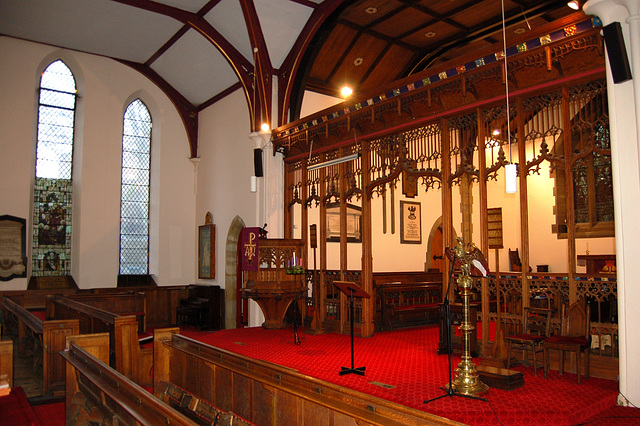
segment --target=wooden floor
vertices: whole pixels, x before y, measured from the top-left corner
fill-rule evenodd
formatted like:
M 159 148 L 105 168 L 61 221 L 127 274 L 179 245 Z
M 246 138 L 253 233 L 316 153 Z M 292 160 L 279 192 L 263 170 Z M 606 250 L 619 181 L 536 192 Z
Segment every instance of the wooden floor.
M 34 398 L 42 398 L 42 366 L 40 365 L 34 368 L 34 364 L 33 357 L 28 357 L 16 356 L 14 359 L 14 386 L 18 386 L 22 387 L 26 395 L 29 399 Z

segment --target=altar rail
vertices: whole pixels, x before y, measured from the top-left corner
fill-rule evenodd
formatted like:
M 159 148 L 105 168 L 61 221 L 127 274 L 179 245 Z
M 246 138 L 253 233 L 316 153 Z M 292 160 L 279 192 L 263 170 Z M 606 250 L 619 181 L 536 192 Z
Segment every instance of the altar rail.
M 159 384 L 163 382 L 171 383 L 199 398 L 225 411 L 230 411 L 258 425 L 319 424 L 403 425 L 453 425 L 458 423 L 425 412 L 410 408 L 301 374 L 288 368 L 236 354 L 175 334 L 165 337 L 156 331 L 154 343 L 154 390 L 157 394 Z
M 22 357 L 33 355 L 33 367 L 36 373 L 42 377 L 42 395 L 61 395 L 64 391 L 64 362 L 58 353 L 65 348 L 65 340 L 67 336 L 78 334 L 79 330 L 79 321 L 75 319 L 53 320 L 43 320 L 11 299 L 5 296 L 3 300 L 3 307 L 5 322 L 4 336 L 13 333 L 17 341 L 16 355 Z M 16 330 L 12 330 L 15 324 Z
M 148 386 L 152 384 L 151 371 L 153 360 L 153 348 L 141 348 L 138 336 L 138 323 L 135 315 L 121 316 L 59 295 L 48 295 L 47 300 L 47 317 L 59 319 L 79 319 L 80 334 L 88 334 L 104 332 L 109 333 L 111 344 L 111 364 L 121 373 L 142 386 Z

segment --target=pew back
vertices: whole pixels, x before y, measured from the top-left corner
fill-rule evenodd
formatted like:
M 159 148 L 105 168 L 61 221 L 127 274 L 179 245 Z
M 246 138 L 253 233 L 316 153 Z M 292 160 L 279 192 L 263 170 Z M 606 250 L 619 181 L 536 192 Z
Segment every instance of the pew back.
M 77 336 L 69 340 L 67 349 L 60 354 L 66 362 L 66 424 L 85 424 L 90 420 L 99 424 L 156 425 L 162 424 L 195 425 L 198 424 L 161 401 L 123 375 L 109 367 L 105 361 L 104 354 L 109 352 L 98 348 L 108 347 L 109 339 L 108 333 L 99 335 Z M 89 340 L 88 344 L 95 353 L 101 354 L 102 359 L 98 358 L 82 348 L 85 338 Z
M 53 317 L 57 319 L 68 319 L 73 318 L 79 320 L 80 328 L 79 333 L 86 334 L 107 332 L 110 337 L 112 358 L 111 363 L 118 371 L 137 383 L 147 386 L 152 384 L 151 370 L 153 359 L 153 348 L 140 348 L 138 333 L 138 325 L 136 316 L 132 315 L 122 316 L 100 309 L 60 295 L 47 295 L 47 317 Z
M 154 344 L 154 390 L 157 395 L 159 383 L 168 382 L 225 411 L 230 411 L 258 425 L 305 424 L 415 425 L 451 425 L 459 423 L 306 376 L 288 368 L 238 355 L 176 334 L 164 335 L 156 334 Z
M 41 358 L 43 390 L 43 396 L 52 393 L 56 395 L 62 393 L 64 388 L 64 360 L 59 356 L 59 352 L 65 348 L 65 337 L 79 333 L 79 321 L 75 319 L 49 320 L 43 321 L 31 312 L 10 298 L 5 296 L 3 300 L 4 311 L 15 317 L 18 324 L 18 344 L 17 353 L 24 354 L 27 341 L 33 345 L 34 357 Z

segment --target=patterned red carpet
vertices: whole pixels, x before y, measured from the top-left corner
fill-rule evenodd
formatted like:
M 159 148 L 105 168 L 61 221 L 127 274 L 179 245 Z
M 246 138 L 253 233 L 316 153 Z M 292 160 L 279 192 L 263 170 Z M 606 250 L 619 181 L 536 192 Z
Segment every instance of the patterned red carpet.
M 534 378 L 533 369 L 520 366 L 513 368 L 524 373 L 525 385 L 519 389 L 507 391 L 492 388 L 486 396 L 488 402 L 454 396 L 441 398 L 427 404 L 423 402 L 446 393 L 440 388 L 449 381 L 447 355 L 436 355 L 438 339 L 438 327 L 432 326 L 377 333 L 368 339 L 355 337 L 355 367 L 367 367 L 365 376 L 338 374 L 342 366 L 350 367 L 350 336 L 338 334 L 308 335 L 301 332 L 301 345 L 295 345 L 292 328 L 281 330 L 266 330 L 259 327 L 211 332 L 183 331 L 185 335 L 215 346 L 254 358 L 293 368 L 304 374 L 408 406 L 472 425 L 571 425 L 594 421 L 601 413 L 615 406 L 618 390 L 616 381 L 593 378 L 584 381 L 579 386 L 575 375 L 567 373 L 562 377 L 555 371 L 550 371 L 549 378 L 545 380 L 541 371 Z M 632 409 L 625 414 L 626 418 L 640 424 L 640 410 Z M 460 362 L 459 357 L 453 357 L 453 368 Z M 616 418 L 617 411 L 609 415 Z M 613 424 L 621 424 L 614 419 Z

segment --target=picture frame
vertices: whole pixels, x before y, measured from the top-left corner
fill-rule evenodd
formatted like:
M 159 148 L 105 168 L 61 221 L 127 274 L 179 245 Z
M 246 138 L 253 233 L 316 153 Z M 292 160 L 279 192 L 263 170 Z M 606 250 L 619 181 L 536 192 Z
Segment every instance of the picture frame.
M 348 243 L 358 243 L 362 242 L 362 237 L 361 233 L 362 227 L 362 208 L 358 206 L 350 204 L 347 204 L 346 208 L 347 240 Z M 340 203 L 331 203 L 327 205 L 326 213 L 327 223 L 327 242 L 340 242 L 340 225 L 341 221 L 340 216 Z
M 211 221 L 210 213 L 208 213 L 204 225 L 199 226 L 198 233 L 198 279 L 215 279 L 215 226 Z
M 400 201 L 400 240 L 401 244 L 422 244 L 421 214 L 421 206 L 420 202 Z
M 26 278 L 27 265 L 26 246 L 26 219 L 16 217 L 9 215 L 2 215 L 0 218 L 0 241 L 3 241 L 0 245 L 0 281 L 8 281 L 17 278 Z

